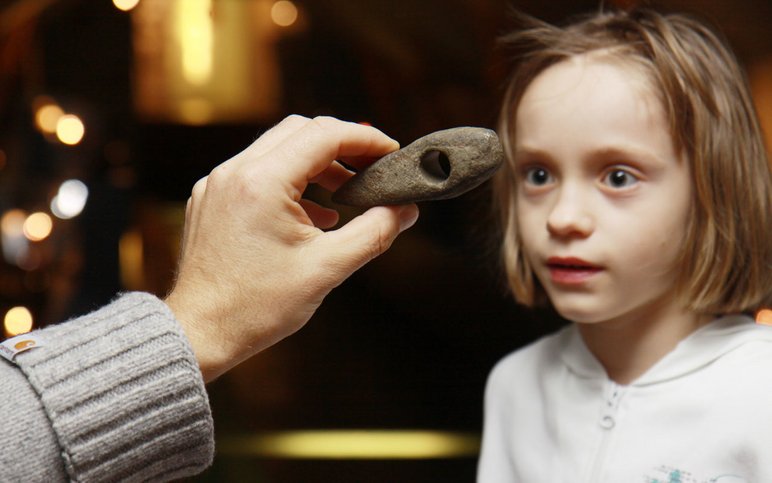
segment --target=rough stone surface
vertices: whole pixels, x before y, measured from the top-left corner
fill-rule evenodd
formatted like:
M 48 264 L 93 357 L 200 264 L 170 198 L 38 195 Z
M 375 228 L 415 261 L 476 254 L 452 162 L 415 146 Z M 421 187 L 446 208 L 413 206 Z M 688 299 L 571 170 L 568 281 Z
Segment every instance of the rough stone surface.
M 493 130 L 475 127 L 459 127 L 435 132 L 418 139 L 406 147 L 385 156 L 355 175 L 333 194 L 332 200 L 337 203 L 362 207 L 402 204 L 414 202 L 448 199 L 456 197 L 476 187 L 491 177 L 504 160 L 503 151 L 497 135 Z

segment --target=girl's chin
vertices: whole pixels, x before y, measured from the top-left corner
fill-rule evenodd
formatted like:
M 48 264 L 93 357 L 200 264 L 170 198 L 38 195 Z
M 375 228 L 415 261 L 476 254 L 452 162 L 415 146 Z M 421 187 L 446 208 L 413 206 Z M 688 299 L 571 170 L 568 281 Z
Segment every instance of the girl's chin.
M 582 324 L 597 324 L 614 319 L 608 310 L 603 310 L 598 307 L 575 304 L 559 304 L 553 302 L 553 306 L 558 313 L 564 318 L 572 322 Z

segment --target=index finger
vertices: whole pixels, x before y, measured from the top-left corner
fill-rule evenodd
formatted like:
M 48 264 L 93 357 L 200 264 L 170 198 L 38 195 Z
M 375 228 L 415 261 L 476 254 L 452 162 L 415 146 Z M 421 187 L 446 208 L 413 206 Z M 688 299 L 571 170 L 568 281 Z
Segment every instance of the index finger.
M 399 144 L 376 128 L 326 117 L 317 117 L 308 122 L 291 136 L 279 144 L 271 154 L 270 165 L 279 169 L 277 175 L 289 182 L 302 191 L 311 179 L 323 172 L 334 160 L 342 158 L 349 160 L 360 158 L 376 158 L 399 148 Z

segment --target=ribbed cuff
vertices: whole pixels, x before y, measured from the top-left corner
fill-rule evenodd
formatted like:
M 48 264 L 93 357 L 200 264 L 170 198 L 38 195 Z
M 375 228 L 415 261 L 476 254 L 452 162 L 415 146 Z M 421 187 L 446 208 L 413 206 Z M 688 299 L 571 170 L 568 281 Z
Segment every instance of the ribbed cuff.
M 36 332 L 44 345 L 18 355 L 16 361 L 38 393 L 61 446 L 67 470 L 73 481 L 123 481 L 168 480 L 198 473 L 211 464 L 214 452 L 213 423 L 206 392 L 196 359 L 182 330 L 165 304 L 150 294 L 130 293 L 89 315 Z

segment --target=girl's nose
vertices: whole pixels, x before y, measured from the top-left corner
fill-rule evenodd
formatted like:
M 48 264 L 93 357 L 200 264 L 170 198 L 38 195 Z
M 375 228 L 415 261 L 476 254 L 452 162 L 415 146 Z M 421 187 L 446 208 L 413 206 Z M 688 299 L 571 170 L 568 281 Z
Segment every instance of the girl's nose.
M 573 189 L 565 186 L 559 193 L 554 205 L 549 214 L 547 221 L 547 229 L 552 236 L 562 238 L 570 237 L 585 238 L 589 236 L 593 231 L 595 227 L 595 220 L 591 213 L 585 198 L 577 189 Z

